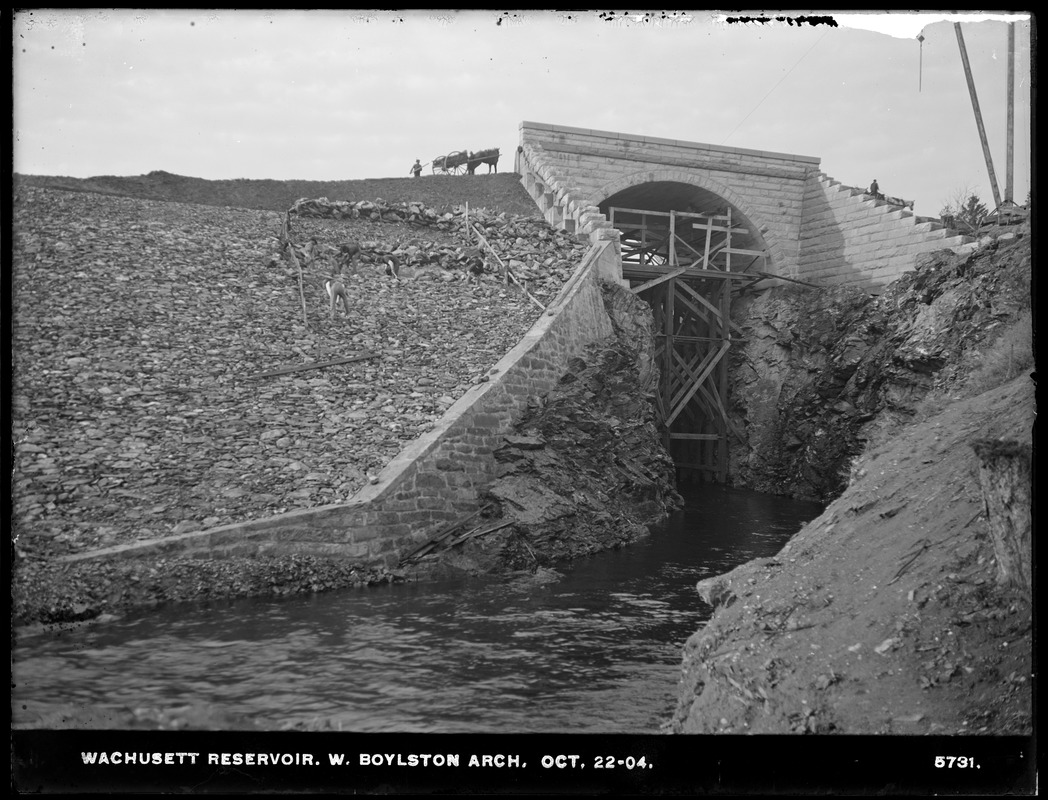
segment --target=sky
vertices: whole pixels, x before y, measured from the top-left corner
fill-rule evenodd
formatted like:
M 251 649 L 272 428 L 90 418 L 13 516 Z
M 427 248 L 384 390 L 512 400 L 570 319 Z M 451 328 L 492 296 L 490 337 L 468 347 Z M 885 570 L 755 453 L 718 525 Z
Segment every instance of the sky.
M 847 185 L 866 186 L 876 177 L 883 193 L 914 201 L 916 214 L 937 215 L 945 204 L 973 191 L 992 209 L 993 195 L 953 25 L 960 20 L 1000 192 L 1006 192 L 1007 21 L 1016 22 L 1014 200 L 1025 203 L 1031 174 L 1031 15 L 815 12 L 836 24 L 809 24 L 804 12 L 730 12 L 742 22 L 711 11 L 622 12 L 484 11 L 29 9 L 13 13 L 13 172 L 82 177 L 142 175 L 154 170 L 207 179 L 345 180 L 407 176 L 416 157 L 426 166 L 449 151 L 501 148 L 500 170 L 511 171 L 522 120 L 818 157 L 822 171 Z

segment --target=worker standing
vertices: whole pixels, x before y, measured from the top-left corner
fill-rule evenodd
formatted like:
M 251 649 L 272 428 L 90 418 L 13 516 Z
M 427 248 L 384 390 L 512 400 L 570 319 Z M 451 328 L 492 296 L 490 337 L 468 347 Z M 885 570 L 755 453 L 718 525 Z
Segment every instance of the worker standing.
M 422 167 L 419 159 L 416 160 L 411 169 L 414 178 L 419 178 L 422 171 Z

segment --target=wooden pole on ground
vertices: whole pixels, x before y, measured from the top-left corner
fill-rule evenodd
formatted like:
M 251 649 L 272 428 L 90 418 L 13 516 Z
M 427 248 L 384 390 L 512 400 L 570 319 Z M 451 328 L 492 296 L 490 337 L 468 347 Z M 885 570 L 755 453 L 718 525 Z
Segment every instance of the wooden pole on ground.
M 508 285 L 511 281 L 521 289 L 531 302 L 532 302 L 545 312 L 546 306 L 529 292 L 524 284 L 519 281 L 511 272 L 508 266 L 499 257 L 492 246 L 488 242 L 478 229 L 473 228 L 479 240 L 488 250 L 498 263 L 503 271 L 505 282 Z
M 304 295 L 304 282 L 301 264 L 294 252 L 294 248 L 290 238 L 290 209 L 285 214 L 281 232 L 281 242 L 287 256 L 292 264 L 297 270 L 304 325 L 308 328 L 308 319 L 306 303 Z

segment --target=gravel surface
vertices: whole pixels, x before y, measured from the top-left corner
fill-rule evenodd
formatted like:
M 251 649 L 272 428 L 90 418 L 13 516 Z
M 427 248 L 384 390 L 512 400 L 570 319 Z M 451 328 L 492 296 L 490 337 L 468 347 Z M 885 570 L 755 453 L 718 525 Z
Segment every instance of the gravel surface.
M 390 221 L 382 203 L 348 218 L 293 218 L 292 241 L 317 240 L 317 257 L 304 272 L 305 324 L 297 272 L 280 253 L 280 213 L 127 198 L 20 186 L 15 196 L 12 276 L 14 500 L 17 557 L 35 560 L 347 500 L 408 443 L 433 426 L 449 406 L 511 348 L 542 312 L 519 291 L 488 271 L 478 278 L 462 267 L 472 262 L 459 218 L 427 211 L 424 224 Z M 536 220 L 471 211 L 505 261 L 513 260 L 534 294 L 549 302 L 588 247 Z M 347 238 L 362 242 L 363 253 L 345 274 L 353 305 L 351 316 L 330 317 L 323 281 L 337 266 L 334 253 Z M 374 358 L 269 377 L 256 376 L 282 367 L 373 354 Z M 385 274 L 380 259 L 394 252 L 402 263 L 402 281 Z

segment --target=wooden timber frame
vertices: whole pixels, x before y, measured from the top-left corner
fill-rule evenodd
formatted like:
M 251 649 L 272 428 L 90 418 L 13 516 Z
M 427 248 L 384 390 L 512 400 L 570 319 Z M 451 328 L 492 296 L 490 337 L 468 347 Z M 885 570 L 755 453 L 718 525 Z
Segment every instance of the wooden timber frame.
M 739 238 L 750 231 L 732 219 L 731 207 L 721 214 L 610 208 L 610 223 L 621 232 L 623 278 L 630 280 L 631 290 L 646 300 L 653 310 L 657 340 L 656 357 L 661 372 L 657 403 L 667 445 L 681 476 L 723 482 L 727 481 L 729 436 L 742 437 L 728 414 L 729 351 L 733 343 L 741 343 L 741 330 L 731 321 L 730 310 L 733 287 L 761 280 L 766 271 L 747 271 L 760 260 L 766 266 L 766 251 L 732 247 L 732 236 Z

